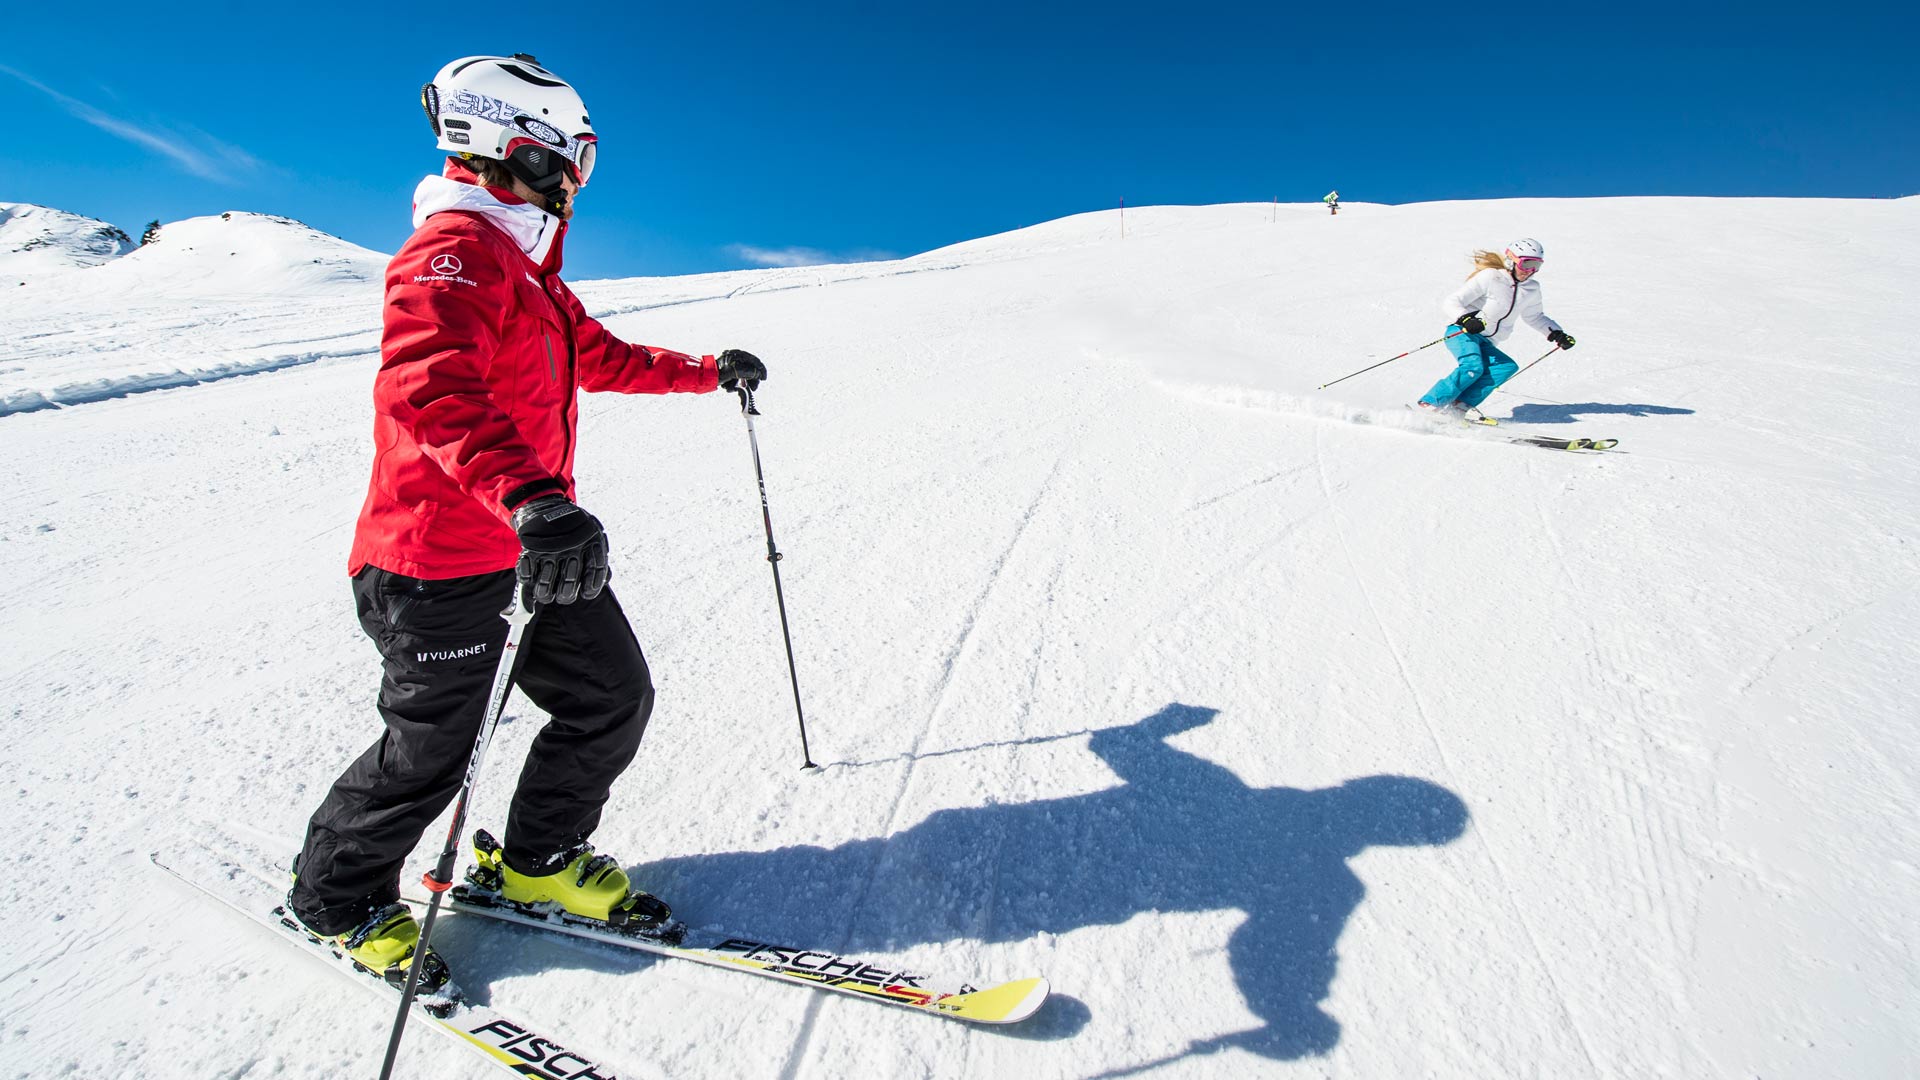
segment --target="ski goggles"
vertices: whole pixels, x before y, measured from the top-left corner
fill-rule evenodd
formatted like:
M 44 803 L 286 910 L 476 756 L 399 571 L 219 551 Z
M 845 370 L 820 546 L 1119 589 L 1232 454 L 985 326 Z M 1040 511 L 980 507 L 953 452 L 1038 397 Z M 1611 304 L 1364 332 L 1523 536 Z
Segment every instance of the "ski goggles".
M 597 138 L 590 136 L 576 136 L 575 140 L 578 148 L 573 160 L 578 182 L 583 187 L 587 184 L 594 170 L 597 157 Z
M 507 157 L 521 165 L 530 177 L 542 178 L 541 183 L 530 180 L 537 189 L 548 180 L 555 188 L 559 183 L 558 174 L 564 169 L 580 188 L 586 185 L 593 171 L 597 157 L 597 140 L 589 135 L 575 137 L 563 148 L 529 139 L 516 139 L 511 143 Z
M 1537 257 L 1515 257 L 1514 262 L 1514 270 L 1523 271 L 1531 274 L 1539 272 L 1543 265 L 1544 259 Z
M 593 169 L 594 160 L 597 155 L 597 137 L 589 131 L 570 135 L 537 118 L 523 114 L 513 117 L 512 127 L 531 137 L 544 149 L 556 151 L 577 184 L 585 186 Z M 512 138 L 506 147 L 510 153 L 530 141 L 520 138 Z

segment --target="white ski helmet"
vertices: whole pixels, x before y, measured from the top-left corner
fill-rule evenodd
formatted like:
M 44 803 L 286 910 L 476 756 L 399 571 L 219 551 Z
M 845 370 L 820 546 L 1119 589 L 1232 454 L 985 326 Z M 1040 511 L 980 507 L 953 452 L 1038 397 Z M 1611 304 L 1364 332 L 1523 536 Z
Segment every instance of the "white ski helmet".
M 578 184 L 585 185 L 594 169 L 598 143 L 584 104 L 573 87 L 541 66 L 533 56 L 521 53 L 510 57 L 472 56 L 449 62 L 421 91 L 422 105 L 433 127 L 440 149 L 464 156 L 501 160 L 516 177 L 551 200 L 562 196 L 561 174 L 570 168 Z
M 1538 241 L 1531 238 L 1521 238 L 1507 245 L 1503 253 L 1505 264 L 1509 271 L 1515 270 L 1520 259 L 1537 260 L 1535 267 L 1537 271 L 1539 262 L 1544 262 L 1544 246 Z

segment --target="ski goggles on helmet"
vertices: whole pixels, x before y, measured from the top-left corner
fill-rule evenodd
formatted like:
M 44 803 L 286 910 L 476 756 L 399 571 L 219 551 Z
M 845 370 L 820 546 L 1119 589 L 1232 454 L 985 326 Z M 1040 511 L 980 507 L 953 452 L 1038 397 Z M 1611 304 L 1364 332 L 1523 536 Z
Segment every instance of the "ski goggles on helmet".
M 1539 272 L 1544 264 L 1544 258 L 1526 256 L 1528 257 L 1513 257 L 1514 270 L 1526 272 L 1530 274 Z

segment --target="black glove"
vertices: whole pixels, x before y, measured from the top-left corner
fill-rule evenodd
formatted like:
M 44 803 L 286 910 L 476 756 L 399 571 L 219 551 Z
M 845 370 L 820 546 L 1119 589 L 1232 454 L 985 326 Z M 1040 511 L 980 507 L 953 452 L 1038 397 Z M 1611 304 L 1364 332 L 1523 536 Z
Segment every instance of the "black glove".
M 1455 324 L 1463 328 L 1468 334 L 1482 334 L 1485 329 L 1485 323 L 1478 316 L 1478 312 L 1474 311 L 1464 314 L 1455 320 Z
M 1547 335 L 1547 340 L 1557 345 L 1563 350 L 1571 351 L 1575 345 L 1575 339 L 1563 330 L 1555 329 Z
M 716 365 L 721 388 L 732 392 L 740 381 L 744 381 L 749 392 L 757 390 L 759 384 L 768 378 L 766 366 L 760 359 L 748 352 L 736 349 L 727 349 L 717 357 Z
M 524 503 L 513 512 L 511 521 L 523 547 L 515 572 L 523 591 L 523 602 L 529 607 L 541 603 L 571 604 L 579 599 L 597 598 L 610 577 L 608 544 L 601 524 L 593 516 L 560 494 L 547 494 Z

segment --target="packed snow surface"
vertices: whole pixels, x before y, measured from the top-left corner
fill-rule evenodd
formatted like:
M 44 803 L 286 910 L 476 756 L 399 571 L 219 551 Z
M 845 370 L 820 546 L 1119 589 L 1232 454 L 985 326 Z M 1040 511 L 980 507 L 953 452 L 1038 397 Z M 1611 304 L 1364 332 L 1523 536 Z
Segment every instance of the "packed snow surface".
M 594 840 L 690 921 L 993 981 L 1043 973 L 1055 997 L 1023 1026 L 984 1028 L 451 915 L 435 937 L 472 993 L 639 1077 L 1599 1076 L 1886 1077 L 1920 1074 L 1920 725 L 1920 487 L 1910 450 L 1920 379 L 1910 340 L 1920 279 L 1920 201 L 1610 199 L 1409 205 L 1164 207 L 1079 216 L 890 263 L 586 283 L 584 300 L 625 338 L 699 352 L 748 347 L 771 364 L 757 425 L 816 771 L 804 773 L 745 428 L 733 397 L 587 397 L 578 465 L 581 499 L 610 529 L 618 590 L 660 686 L 654 721 Z M 271 218 L 238 214 L 167 225 L 158 246 L 11 293 L 0 322 L 0 446 L 14 487 L 0 512 L 0 808 L 8 825 L 0 899 L 0 1038 L 20 1075 L 326 1077 L 376 1073 L 390 1010 L 151 868 L 147 855 L 219 827 L 288 852 L 333 776 L 376 735 L 377 656 L 353 619 L 344 558 L 367 476 L 379 316 L 379 257 Z M 1473 248 L 1540 237 L 1546 309 L 1578 338 L 1488 400 L 1503 428 L 1435 430 L 1403 408 L 1452 365 L 1438 345 L 1320 392 L 1323 383 L 1438 337 Z M 537 712 L 515 697 L 478 789 L 473 824 L 498 830 Z M 402 1048 L 401 1076 L 488 1076 L 488 1065 L 421 1029 Z M 1503 440 L 1524 431 L 1620 438 L 1607 454 L 1545 452 Z M 1524 327 L 1506 344 L 1522 364 L 1548 349 Z M 431 829 L 408 874 L 426 869 L 443 830 Z

